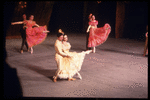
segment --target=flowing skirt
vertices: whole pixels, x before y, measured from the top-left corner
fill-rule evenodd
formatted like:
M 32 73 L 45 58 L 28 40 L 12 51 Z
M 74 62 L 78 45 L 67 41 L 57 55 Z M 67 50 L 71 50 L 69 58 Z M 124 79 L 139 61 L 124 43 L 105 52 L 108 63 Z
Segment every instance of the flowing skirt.
M 47 30 L 46 26 L 39 26 L 41 27 L 37 27 L 31 28 L 33 27 L 28 27 L 26 30 L 26 39 L 29 47 L 31 47 L 41 43 L 44 41 L 47 35 L 47 33 L 42 32 Z
M 69 52 L 69 56 L 70 54 L 73 58 L 64 57 L 62 63 L 63 61 L 62 66 L 63 64 L 63 69 L 61 71 L 58 76 L 60 79 L 72 78 L 77 72 L 81 70 L 81 68 L 83 61 L 85 57 L 86 52 L 82 51 L 84 52 L 79 53 L 73 52 Z
M 103 43 L 107 40 L 108 37 L 110 32 L 111 32 L 111 28 L 109 24 L 107 23 L 103 26 L 105 27 L 95 28 L 91 28 L 90 30 L 88 42 L 88 47 L 94 47 L 99 45 Z

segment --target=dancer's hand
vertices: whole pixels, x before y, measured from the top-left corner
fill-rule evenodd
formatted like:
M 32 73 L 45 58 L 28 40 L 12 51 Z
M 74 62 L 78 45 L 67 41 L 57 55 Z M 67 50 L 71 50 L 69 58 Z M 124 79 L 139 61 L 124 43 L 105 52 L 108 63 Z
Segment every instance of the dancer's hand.
M 89 31 L 90 30 L 85 31 L 88 33 Z
M 11 23 L 11 25 L 14 25 L 14 23 Z
M 147 38 L 148 36 L 148 32 L 144 35 L 146 35 Z
M 65 55 L 67 56 L 66 57 L 71 58 L 73 57 L 69 55 Z
M 23 26 L 23 29 L 28 28 L 27 26 Z
M 42 31 L 45 33 L 49 33 L 51 31 L 46 30 L 48 31 Z

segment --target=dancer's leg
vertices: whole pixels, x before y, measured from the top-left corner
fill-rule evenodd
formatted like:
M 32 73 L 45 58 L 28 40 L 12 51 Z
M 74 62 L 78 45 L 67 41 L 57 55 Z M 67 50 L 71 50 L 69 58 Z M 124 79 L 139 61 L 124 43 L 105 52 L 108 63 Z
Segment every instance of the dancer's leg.
M 79 72 L 77 72 L 78 77 L 81 79 L 82 79 L 82 78 Z
M 22 54 L 23 52 L 23 47 L 25 43 L 25 40 L 23 36 L 22 40 L 21 51 Z
M 96 48 L 94 46 L 93 48 L 93 53 L 97 52 L 96 51 Z
M 86 54 L 88 54 L 92 52 L 92 50 L 89 50 L 85 51 Z
M 146 55 L 146 52 L 148 48 L 148 38 L 146 38 L 144 49 L 143 57 L 144 56 Z
M 27 51 L 29 51 L 29 49 L 26 39 L 25 42 L 25 46 L 26 44 Z
M 31 55 L 33 52 L 33 48 L 31 46 Z
M 53 76 L 53 81 L 56 82 L 57 82 L 57 76 Z
M 58 75 L 61 73 L 61 63 L 62 65 L 61 61 L 62 63 L 61 58 L 56 58 L 55 56 L 55 60 L 57 64 L 57 71 L 55 72 L 55 76 L 53 76 L 53 81 L 56 82 L 57 80 Z
M 74 78 L 68 78 L 68 81 L 73 81 L 77 79 Z

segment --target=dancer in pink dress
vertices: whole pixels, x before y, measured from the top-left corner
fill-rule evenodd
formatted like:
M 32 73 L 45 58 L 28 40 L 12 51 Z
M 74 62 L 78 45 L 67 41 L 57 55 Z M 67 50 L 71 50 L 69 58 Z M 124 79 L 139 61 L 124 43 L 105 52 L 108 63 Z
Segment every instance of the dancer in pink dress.
M 26 29 L 27 27 L 26 32 L 26 38 L 28 45 L 29 48 L 31 48 L 31 55 L 33 52 L 33 48 L 32 47 L 43 42 L 45 39 L 47 35 L 46 33 L 50 31 L 48 31 L 46 25 L 44 26 L 39 26 L 38 23 L 37 25 L 35 21 L 33 21 L 34 17 L 32 14 L 29 19 L 29 20 L 17 22 L 10 23 L 13 25 L 18 24 L 24 24 L 25 22 L 26 26 Z M 38 26 L 33 28 L 32 29 L 33 26 Z
M 111 32 L 111 28 L 109 24 L 107 22 L 103 27 L 97 28 L 98 22 L 99 21 L 95 20 L 95 16 L 93 14 L 92 19 L 92 21 L 89 21 L 89 27 L 88 25 L 87 34 L 89 32 L 88 47 L 90 47 L 88 48 L 93 47 L 93 53 L 95 53 L 96 49 L 95 51 L 95 47 L 103 43 L 107 40 L 108 37 L 110 32 Z

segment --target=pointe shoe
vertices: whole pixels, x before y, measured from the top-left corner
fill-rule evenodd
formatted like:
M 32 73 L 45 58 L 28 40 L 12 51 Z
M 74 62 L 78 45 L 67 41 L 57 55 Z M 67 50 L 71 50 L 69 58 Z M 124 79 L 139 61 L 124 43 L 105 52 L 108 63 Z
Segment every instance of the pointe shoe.
M 53 81 L 56 82 L 57 82 L 57 77 L 55 76 L 53 76 Z
M 55 78 L 52 80 L 55 82 L 57 82 L 57 79 Z
M 82 80 L 82 78 L 83 77 L 79 76 L 79 79 Z
M 23 52 L 23 50 L 21 50 L 21 55 Z
M 74 78 L 69 78 L 68 81 L 73 81 L 77 79 Z

